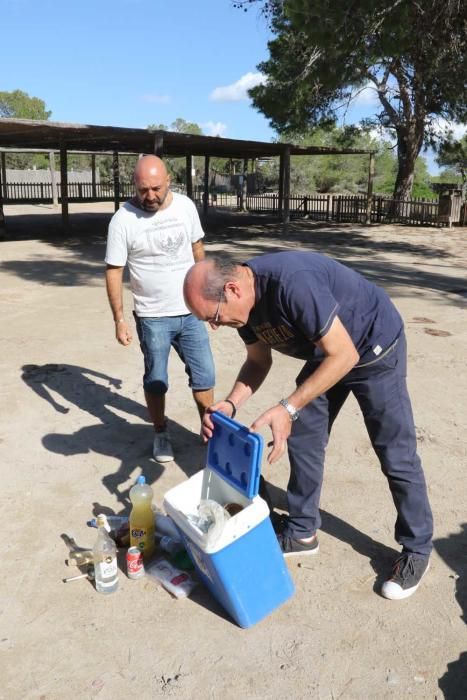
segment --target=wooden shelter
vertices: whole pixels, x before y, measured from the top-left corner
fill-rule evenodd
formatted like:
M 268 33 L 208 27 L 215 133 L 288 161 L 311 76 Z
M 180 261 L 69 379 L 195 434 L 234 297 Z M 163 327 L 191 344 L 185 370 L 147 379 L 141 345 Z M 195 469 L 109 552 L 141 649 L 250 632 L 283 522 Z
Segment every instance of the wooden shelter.
M 114 178 L 115 208 L 119 207 L 118 153 L 143 154 L 153 153 L 159 156 L 186 157 L 186 182 L 188 197 L 193 195 L 191 161 L 191 156 L 203 156 L 205 160 L 204 175 L 204 197 L 203 206 L 204 216 L 208 211 L 208 182 L 210 156 L 244 161 L 244 173 L 248 172 L 248 160 L 269 157 L 280 157 L 279 196 L 279 214 L 284 222 L 289 222 L 290 170 L 290 156 L 301 156 L 341 154 L 369 154 L 368 202 L 371 203 L 374 168 L 374 152 L 362 149 L 317 147 L 303 147 L 288 143 L 275 143 L 230 139 L 157 130 L 61 123 L 42 121 L 0 118 L 0 148 L 15 150 L 25 149 L 60 153 L 62 218 L 64 230 L 68 229 L 67 155 L 70 151 L 97 154 L 112 153 L 114 158 Z M 2 167 L 0 171 L 0 229 L 5 226 L 1 182 L 5 167 L 4 151 L 2 153 Z

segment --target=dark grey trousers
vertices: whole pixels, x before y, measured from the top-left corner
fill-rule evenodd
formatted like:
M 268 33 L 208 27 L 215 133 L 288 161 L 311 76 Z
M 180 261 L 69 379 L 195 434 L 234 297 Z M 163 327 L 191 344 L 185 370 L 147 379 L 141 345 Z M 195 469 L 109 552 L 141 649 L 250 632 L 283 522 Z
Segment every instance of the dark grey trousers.
M 319 501 L 323 477 L 325 451 L 332 425 L 349 393 L 353 393 L 361 409 L 370 439 L 388 483 L 396 509 L 395 538 L 405 551 L 428 557 L 432 547 L 433 521 L 422 467 L 417 452 L 415 428 L 406 382 L 407 354 L 405 336 L 403 331 L 397 344 L 387 355 L 372 365 L 354 369 L 327 392 L 310 403 L 301 411 L 299 420 L 294 422 L 288 444 L 291 472 L 288 488 L 289 519 L 287 530 L 296 538 L 310 536 L 320 527 Z M 310 362 L 305 365 L 296 380 L 298 386 L 319 366 Z

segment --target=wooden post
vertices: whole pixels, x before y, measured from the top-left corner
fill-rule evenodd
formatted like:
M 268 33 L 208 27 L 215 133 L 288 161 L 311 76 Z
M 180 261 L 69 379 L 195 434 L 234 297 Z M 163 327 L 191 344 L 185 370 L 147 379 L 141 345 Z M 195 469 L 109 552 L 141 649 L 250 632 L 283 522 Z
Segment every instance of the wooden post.
M 95 154 L 91 154 L 91 166 L 92 188 L 92 197 L 95 201 L 97 198 L 96 177 L 96 158 Z
M 240 211 L 246 211 L 247 184 L 248 164 L 248 159 L 244 159 L 243 164 L 242 181 L 240 189 Z
M 366 219 L 365 223 L 370 225 L 371 221 L 372 202 L 373 196 L 373 190 L 375 170 L 375 158 L 374 153 L 370 153 L 369 165 L 368 186 L 367 192 L 366 213 Z
M 284 151 L 283 158 L 283 202 L 282 219 L 283 223 L 290 223 L 290 147 L 286 147 Z
M 53 151 L 50 151 L 48 156 L 49 158 L 49 166 L 51 178 L 52 200 L 54 208 L 58 208 L 58 195 L 56 178 L 55 167 L 55 156 Z
M 193 191 L 192 168 L 192 156 L 187 154 L 186 159 L 186 193 L 189 198 L 193 200 Z
M 279 219 L 282 219 L 283 206 L 284 186 L 284 154 L 282 153 L 280 154 L 279 171 L 278 196 L 278 209 Z
M 114 199 L 114 212 L 118 211 L 120 202 L 120 190 L 119 167 L 119 160 L 118 151 L 113 151 L 113 177 Z
M 163 132 L 155 132 L 154 139 L 154 154 L 162 159 L 163 155 Z
M 210 157 L 205 155 L 204 179 L 203 204 L 203 214 L 206 219 L 208 214 L 209 200 L 209 169 Z
M 4 240 L 6 237 L 6 225 L 3 208 L 3 183 L 2 185 L 3 179 L 2 180 L 3 172 L 3 168 L 0 168 L 0 240 Z M 2 156 L 4 155 L 2 152 Z
M 6 172 L 6 156 L 5 152 L 1 152 L 1 180 L 3 184 L 3 200 L 6 201 L 8 200 L 7 177 Z
M 64 234 L 69 231 L 69 222 L 68 199 L 68 190 L 67 167 L 67 150 L 65 145 L 60 145 L 60 169 L 61 177 L 60 188 L 61 200 L 62 222 Z

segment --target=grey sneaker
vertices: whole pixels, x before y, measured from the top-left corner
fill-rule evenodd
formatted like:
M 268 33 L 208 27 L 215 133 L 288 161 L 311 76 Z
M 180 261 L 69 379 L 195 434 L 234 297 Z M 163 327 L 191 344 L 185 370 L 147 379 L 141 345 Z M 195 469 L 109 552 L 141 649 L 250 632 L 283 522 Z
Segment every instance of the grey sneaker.
M 154 439 L 153 448 L 153 455 L 155 460 L 160 463 L 164 463 L 169 462 L 174 460 L 174 455 L 172 445 L 167 431 L 162 432 L 156 432 Z
M 423 577 L 427 572 L 429 568 L 429 558 L 419 556 L 409 553 L 402 553 L 402 555 L 395 560 L 391 577 L 383 584 L 381 592 L 384 597 L 391 600 L 398 600 L 406 598 L 412 595 L 417 589 Z
M 309 555 L 318 553 L 319 549 L 319 544 L 317 536 L 315 535 L 311 542 L 305 543 L 295 539 L 289 535 L 282 533 L 278 533 L 277 538 L 280 546 L 283 553 L 284 557 L 298 555 Z

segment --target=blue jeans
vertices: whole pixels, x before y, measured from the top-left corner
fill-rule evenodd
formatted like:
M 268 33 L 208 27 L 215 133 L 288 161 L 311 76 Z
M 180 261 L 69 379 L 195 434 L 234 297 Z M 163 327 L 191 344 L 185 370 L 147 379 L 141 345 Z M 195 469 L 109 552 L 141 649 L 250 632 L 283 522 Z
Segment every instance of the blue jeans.
M 215 384 L 215 369 L 207 332 L 205 325 L 191 314 L 179 316 L 154 318 L 139 317 L 134 314 L 141 349 L 144 356 L 144 370 L 143 385 L 146 392 L 159 395 L 166 393 L 169 387 L 168 376 L 168 360 L 171 347 L 175 349 L 185 366 L 185 371 L 189 378 L 189 385 L 193 391 L 203 391 L 213 388 Z
M 422 466 L 417 453 L 416 436 L 410 400 L 406 385 L 406 342 L 403 331 L 397 344 L 385 357 L 366 367 L 355 368 L 327 392 L 314 400 L 301 411 L 299 420 L 294 422 L 288 444 L 291 472 L 288 488 L 289 518 L 288 530 L 297 538 L 309 536 L 320 527 L 319 501 L 323 477 L 325 451 L 332 425 L 350 392 L 354 394 L 361 410 L 371 442 L 387 480 L 396 510 L 395 538 L 405 551 L 428 557 L 431 550 L 433 523 Z M 298 386 L 318 367 L 310 362 L 305 365 L 297 378 Z M 361 499 L 370 498 L 372 494 L 363 494 Z

